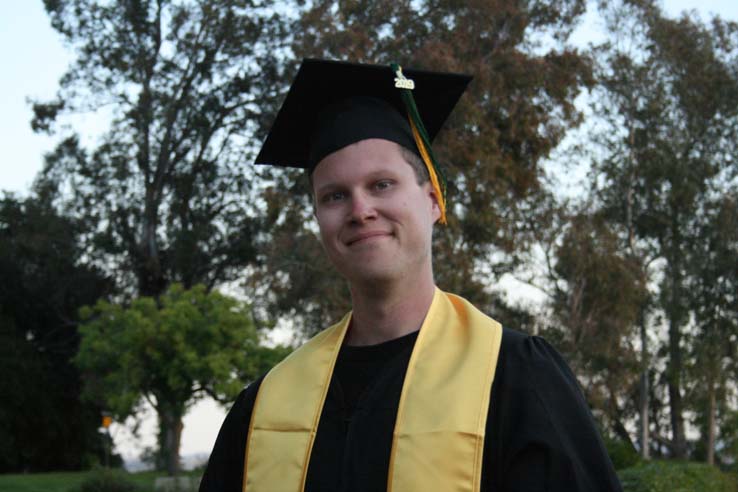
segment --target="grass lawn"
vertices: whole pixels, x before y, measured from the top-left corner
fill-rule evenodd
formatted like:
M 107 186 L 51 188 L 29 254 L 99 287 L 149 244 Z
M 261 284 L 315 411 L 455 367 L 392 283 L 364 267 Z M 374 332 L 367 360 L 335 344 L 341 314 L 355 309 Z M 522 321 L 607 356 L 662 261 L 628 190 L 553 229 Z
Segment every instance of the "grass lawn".
M 53 492 L 67 492 L 79 486 L 86 476 L 88 472 L 59 472 L 57 473 L 21 474 L 6 474 L 0 475 L 0 490 L 10 492 L 40 492 L 44 491 Z
M 0 474 L 0 491 L 5 492 L 75 492 L 91 472 L 84 472 L 61 472 L 30 474 Z M 160 472 L 149 472 L 130 473 L 127 477 L 147 491 L 153 491 L 155 478 L 165 475 Z M 189 472 L 188 474 L 198 474 L 201 472 Z

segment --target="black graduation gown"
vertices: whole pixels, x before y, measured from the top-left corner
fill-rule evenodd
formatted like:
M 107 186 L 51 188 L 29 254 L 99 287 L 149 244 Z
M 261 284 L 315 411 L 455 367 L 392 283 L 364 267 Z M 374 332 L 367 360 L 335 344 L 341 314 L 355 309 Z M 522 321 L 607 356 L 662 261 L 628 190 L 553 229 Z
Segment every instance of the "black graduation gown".
M 485 438 L 481 492 L 524 491 L 621 491 L 620 484 L 574 376 L 559 354 L 544 339 L 505 329 L 492 390 Z M 306 484 L 307 492 L 360 491 L 385 491 L 393 429 L 405 372 L 417 333 L 371 347 L 342 347 L 325 403 L 311 457 Z M 200 487 L 201 492 L 234 492 L 242 490 L 244 455 L 251 412 L 262 377 L 241 393 L 228 414 L 219 433 Z

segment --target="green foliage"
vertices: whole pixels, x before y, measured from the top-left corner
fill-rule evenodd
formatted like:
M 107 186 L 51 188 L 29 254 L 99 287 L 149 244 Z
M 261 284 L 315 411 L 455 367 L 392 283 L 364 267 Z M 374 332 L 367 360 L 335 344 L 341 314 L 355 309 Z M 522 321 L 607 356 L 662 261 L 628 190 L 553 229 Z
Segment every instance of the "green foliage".
M 699 334 L 688 353 L 687 375 L 694 382 L 690 400 L 697 413 L 696 422 L 704 438 L 696 446 L 695 455 L 711 459 L 714 452 L 725 462 L 735 461 L 738 455 L 733 444 L 736 434 L 735 419 L 735 408 L 730 408 L 729 402 L 734 392 L 732 383 L 738 371 L 736 342 L 738 338 L 738 298 L 735 294 L 738 290 L 738 192 L 725 194 L 705 204 L 699 231 L 700 241 L 692 247 L 692 258 L 688 283 L 691 294 L 691 305 L 697 330 Z M 722 442 L 719 452 L 714 444 L 717 438 Z
M 690 13 L 677 18 L 667 18 L 654 0 L 600 2 L 611 39 L 595 50 L 598 84 L 593 112 L 602 131 L 593 137 L 593 204 L 599 214 L 619 232 L 623 251 L 650 266 L 648 282 L 656 291 L 649 311 L 641 319 L 645 325 L 650 317 L 652 331 L 661 323 L 669 332 L 664 343 L 655 334 L 641 337 L 643 369 L 666 366 L 655 380 L 664 387 L 651 390 L 668 396 L 668 406 L 651 420 L 654 425 L 670 424 L 670 455 L 684 459 L 688 456 L 685 416 L 690 404 L 687 392 L 696 381 L 711 394 L 701 401 L 714 401 L 719 385 L 715 363 L 722 363 L 713 340 L 724 340 L 726 335 L 717 333 L 714 312 L 731 313 L 729 297 L 710 295 L 708 303 L 698 299 L 701 289 L 695 287 L 694 276 L 710 255 L 702 247 L 713 224 L 710 209 L 715 197 L 735 192 L 735 157 L 738 153 L 738 78 L 734 68 L 738 59 L 738 25 L 716 18 L 705 24 Z M 696 320 L 703 328 L 710 326 L 704 335 L 689 325 Z M 712 363 L 690 363 L 699 355 Z M 700 376 L 686 372 L 690 367 L 698 369 Z M 651 338 L 660 346 L 646 348 Z M 712 415 L 719 404 L 703 411 Z M 657 316 L 663 316 L 663 323 L 655 322 Z M 648 359 L 657 354 L 662 360 Z
M 639 315 L 647 297 L 644 268 L 640 261 L 623 251 L 618 231 L 600 217 L 584 211 L 570 215 L 562 214 L 559 224 L 551 229 L 565 231 L 550 238 L 553 285 L 550 304 L 556 316 L 544 332 L 562 351 L 580 379 L 587 401 L 602 414 L 604 425 L 618 436 L 618 454 L 613 460 L 624 461 L 617 466 L 629 466 L 629 458 L 624 454 L 635 453 L 633 444 L 624 423 L 632 409 L 632 399 L 620 398 L 619 395 L 627 394 L 636 383 L 639 371 L 639 355 L 632 343 Z
M 579 352 L 584 364 L 592 366 L 589 372 L 598 373 L 611 366 L 613 354 L 622 359 L 624 341 L 634 328 L 640 309 L 646 297 L 644 272 L 639 262 L 623 254 L 617 234 L 602 218 L 582 214 L 572 217 L 556 253 L 555 274 L 566 283 L 567 287 L 555 290 L 554 305 L 568 331 L 572 342 L 571 353 Z
M 735 474 L 724 473 L 715 467 L 699 463 L 668 461 L 655 461 L 623 470 L 619 474 L 625 492 L 735 492 L 738 488 L 738 480 Z
M 201 282 L 210 288 L 239 276 L 244 266 L 254 259 L 253 239 L 259 222 L 254 217 L 252 175 L 247 168 L 256 124 L 273 96 L 272 79 L 279 66 L 278 41 L 284 38 L 281 16 L 275 15 L 271 5 L 247 0 L 215 1 L 149 1 L 45 0 L 52 26 L 77 55 L 60 82 L 57 100 L 34 103 L 35 116 L 31 126 L 38 131 L 61 131 L 60 143 L 48 157 L 37 187 L 65 191 L 56 197 L 68 213 L 86 221 L 89 259 L 106 268 L 122 287 L 156 298 L 170 282 L 177 281 L 189 287 Z M 93 146 L 85 147 L 77 136 L 54 123 L 69 114 L 94 112 L 109 108 L 112 122 Z
M 16 492 L 70 492 L 79 487 L 89 473 L 87 470 L 83 472 L 64 472 L 42 473 L 4 474 L 0 474 L 0 490 Z
M 608 454 L 616 470 L 623 470 L 637 465 L 641 463 L 641 458 L 637 451 L 631 444 L 620 439 L 613 438 L 605 436 L 604 440 Z
M 59 216 L 49 204 L 41 198 L 33 196 L 22 200 L 6 195 L 0 201 L 0 339 L 0 395 L 4 395 L 0 407 L 0 473 L 16 471 L 71 470 L 83 468 L 103 455 L 102 443 L 96 429 L 100 423 L 99 408 L 90 403 L 80 401 L 81 385 L 78 371 L 69 361 L 77 351 L 78 339 L 76 327 L 79 306 L 91 303 L 110 289 L 110 283 L 95 269 L 80 264 L 81 250 L 78 243 L 81 227 L 77 221 Z
M 143 492 L 142 488 L 130 479 L 128 474 L 120 470 L 99 468 L 90 473 L 75 492 Z
M 0 474 L 0 490 L 10 492 L 74 492 L 79 491 L 81 485 L 91 477 L 98 474 L 99 470 L 74 472 L 40 473 L 14 474 Z M 118 470 L 117 473 L 126 480 L 137 485 L 138 489 L 146 491 L 153 491 L 156 478 L 163 476 L 161 472 L 150 472 L 126 473 Z M 198 479 L 201 475 L 202 471 L 188 471 L 183 474 Z
M 231 401 L 247 382 L 268 369 L 285 350 L 262 348 L 247 306 L 216 291 L 208 292 L 202 284 L 187 290 L 175 283 L 159 298 L 159 304 L 152 298 L 144 297 L 135 299 L 128 308 L 101 300 L 93 307 L 82 309 L 83 324 L 79 328 L 82 337 L 79 351 L 74 361 L 86 375 L 85 393 L 87 397 L 104 405 L 120 419 L 133 414 L 145 398 L 153 405 L 159 417 L 160 449 L 167 457 L 166 466 L 173 472 L 178 465 L 178 452 L 181 421 L 188 407 L 206 394 L 222 402 Z
M 160 307 L 153 298 L 139 297 L 127 308 L 101 300 L 93 308 L 84 308 L 81 313 L 85 323 L 80 326 L 82 341 L 75 363 L 95 380 L 87 384 L 87 394 L 93 398 L 102 396 L 107 405 L 120 418 L 130 415 L 144 396 L 166 401 L 168 395 L 178 395 L 177 402 L 186 407 L 207 392 L 221 401 L 233 399 L 247 381 L 257 376 L 263 368 L 261 362 L 264 349 L 258 346 L 258 337 L 246 306 L 216 291 L 207 293 L 204 286 L 196 286 L 188 291 L 175 283 L 160 298 Z

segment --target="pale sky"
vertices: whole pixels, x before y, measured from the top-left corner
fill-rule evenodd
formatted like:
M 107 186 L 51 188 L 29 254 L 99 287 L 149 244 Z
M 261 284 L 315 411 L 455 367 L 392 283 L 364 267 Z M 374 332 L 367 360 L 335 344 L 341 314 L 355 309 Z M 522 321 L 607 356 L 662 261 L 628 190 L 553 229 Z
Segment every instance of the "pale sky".
M 31 111 L 27 98 L 46 100 L 53 98 L 57 88 L 57 82 L 72 58 L 72 54 L 66 50 L 56 32 L 52 30 L 40 0 L 0 0 L 0 66 L 2 70 L 0 81 L 0 139 L 2 150 L 0 157 L 0 189 L 25 195 L 43 163 L 43 154 L 51 150 L 57 141 L 54 137 L 33 134 L 30 127 Z M 223 410 L 209 400 L 195 407 L 185 419 L 181 451 L 183 455 L 194 454 L 207 455 L 211 449 L 224 415 Z M 696 9 L 705 21 L 712 14 L 717 14 L 726 19 L 738 20 L 738 0 L 666 0 L 663 5 L 670 14 L 675 15 L 686 9 Z M 135 457 L 143 447 L 154 443 L 154 420 L 150 417 L 145 420 L 142 440 L 136 440 L 129 435 L 123 425 L 112 426 L 118 450 L 128 459 Z M 74 127 L 90 136 L 100 132 L 104 119 L 93 116 L 75 118 Z M 589 19 L 575 38 L 582 43 L 597 35 L 597 24 Z

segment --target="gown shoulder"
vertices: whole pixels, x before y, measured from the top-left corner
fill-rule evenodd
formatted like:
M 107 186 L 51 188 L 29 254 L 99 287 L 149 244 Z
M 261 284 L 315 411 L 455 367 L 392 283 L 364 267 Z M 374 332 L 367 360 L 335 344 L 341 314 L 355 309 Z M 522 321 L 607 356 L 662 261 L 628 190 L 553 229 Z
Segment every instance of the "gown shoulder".
M 259 388 L 265 376 L 264 374 L 240 392 L 233 405 L 228 412 L 217 437 L 199 488 L 199 492 L 240 492 L 242 488 L 245 448 L 251 415 Z
M 510 329 L 504 329 L 499 358 L 492 390 L 485 442 L 485 463 L 484 480 L 490 483 L 488 490 L 513 491 L 521 490 L 574 491 L 621 491 L 620 485 L 593 418 L 576 378 L 560 354 L 544 338 L 529 335 Z

